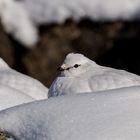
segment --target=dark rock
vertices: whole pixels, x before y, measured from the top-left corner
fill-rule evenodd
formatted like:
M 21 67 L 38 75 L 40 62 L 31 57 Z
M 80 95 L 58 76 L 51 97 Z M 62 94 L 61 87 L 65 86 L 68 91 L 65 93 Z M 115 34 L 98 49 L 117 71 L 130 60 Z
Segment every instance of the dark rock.
M 5 32 L 4 32 L 1 23 L 0 25 L 0 57 L 4 59 L 10 66 L 13 66 L 14 64 L 15 59 L 14 58 L 14 53 L 13 46 L 9 38 Z

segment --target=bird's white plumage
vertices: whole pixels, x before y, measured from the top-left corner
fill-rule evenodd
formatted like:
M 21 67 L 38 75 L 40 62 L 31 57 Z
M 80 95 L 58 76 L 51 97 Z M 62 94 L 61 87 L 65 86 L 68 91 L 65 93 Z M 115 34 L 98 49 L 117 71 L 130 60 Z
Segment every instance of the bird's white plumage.
M 118 88 L 125 87 L 140 85 L 140 76 L 133 74 L 123 70 L 119 70 L 107 67 L 104 67 L 97 64 L 93 61 L 81 54 L 80 54 L 71 53 L 67 55 L 61 67 L 61 72 L 60 74 L 55 80 L 51 86 L 49 92 L 49 96 L 53 96 L 69 94 L 73 94 L 89 92 L 100 91 L 105 90 Z M 77 65 L 76 67 L 74 66 Z
M 0 59 L 0 84 L 5 85 L 20 91 L 21 92 L 37 100 L 43 99 L 47 99 L 48 95 L 48 89 L 41 83 L 37 80 L 26 75 L 20 73 L 10 68 L 3 60 L 4 59 Z

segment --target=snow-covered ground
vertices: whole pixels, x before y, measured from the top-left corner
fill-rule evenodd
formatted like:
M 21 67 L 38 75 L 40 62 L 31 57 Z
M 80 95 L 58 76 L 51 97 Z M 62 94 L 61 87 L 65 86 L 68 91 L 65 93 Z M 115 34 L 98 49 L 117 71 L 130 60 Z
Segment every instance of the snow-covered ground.
M 140 102 L 140 87 L 128 87 L 119 89 L 105 91 L 93 93 L 87 93 L 78 95 L 68 96 L 61 96 L 49 98 L 48 100 L 37 101 L 19 106 L 14 107 L 0 112 L 0 129 L 8 132 L 17 139 L 24 140 L 94 140 L 140 140 L 140 108 L 139 110 Z
M 78 21 L 83 18 L 86 17 L 92 20 L 102 21 L 115 20 L 121 19 L 124 20 L 131 20 L 135 19 L 139 20 L 140 16 L 139 12 L 140 10 L 140 1 L 138 0 L 116 0 L 118 1 L 110 0 L 72 0 L 70 1 L 64 0 L 14 0 L 0 0 L 0 17 L 4 27 L 7 33 L 13 34 L 13 36 L 23 44 L 28 47 L 33 47 L 34 44 L 38 41 L 38 37 L 36 25 L 48 24 L 53 22 L 60 23 L 64 22 L 67 18 L 71 18 L 77 21 Z

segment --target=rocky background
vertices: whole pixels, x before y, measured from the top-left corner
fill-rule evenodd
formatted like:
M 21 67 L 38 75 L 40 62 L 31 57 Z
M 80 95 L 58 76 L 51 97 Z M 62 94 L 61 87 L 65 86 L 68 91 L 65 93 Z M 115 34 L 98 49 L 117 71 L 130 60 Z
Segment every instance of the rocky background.
M 40 40 L 33 49 L 27 49 L 4 32 L 2 25 L 0 23 L 0 56 L 13 68 L 21 72 L 29 75 L 39 80 L 47 86 L 49 87 L 52 82 L 57 74 L 57 67 L 62 63 L 64 58 L 67 53 L 71 52 L 75 52 L 82 53 L 90 58 L 94 60 L 99 64 L 116 68 L 120 68 L 140 75 L 140 53 L 139 49 L 140 45 L 140 22 L 124 22 L 120 21 L 106 22 L 94 22 L 87 19 L 82 20 L 78 24 L 69 19 L 65 23 L 60 25 L 54 24 L 39 27 L 40 33 Z

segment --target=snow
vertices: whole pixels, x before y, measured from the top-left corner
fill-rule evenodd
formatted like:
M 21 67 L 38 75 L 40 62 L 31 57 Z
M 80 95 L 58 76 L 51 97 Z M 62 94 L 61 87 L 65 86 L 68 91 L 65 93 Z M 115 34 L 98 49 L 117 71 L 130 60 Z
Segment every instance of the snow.
M 26 47 L 31 48 L 37 43 L 38 39 L 38 32 L 33 22 L 31 21 L 29 16 L 26 10 L 18 1 L 12 0 L 0 0 L 0 15 L 1 21 L 5 30 L 8 34 L 12 34 L 15 38 L 16 39 L 21 43 L 26 46 Z
M 9 87 L 13 88 L 33 98 L 34 99 L 38 100 L 43 99 L 47 99 L 48 97 L 48 88 L 43 85 L 42 83 L 37 80 L 33 78 L 18 72 L 12 69 L 5 63 L 3 59 L 0 59 L 0 84 L 5 85 Z
M 17 105 L 26 103 L 31 102 L 36 100 L 27 95 L 13 88 L 0 84 L 0 110 L 3 110 Z
M 73 0 L 69 1 L 65 0 L 27 0 L 0 0 L 0 15 L 1 21 L 4 27 L 6 32 L 11 34 L 26 47 L 30 48 L 34 47 L 34 46 L 38 40 L 37 26 L 39 25 L 51 23 L 63 23 L 67 18 L 71 18 L 75 20 L 76 21 L 78 21 L 85 17 L 95 21 L 126 20 L 132 20 L 137 19 L 138 21 L 140 17 L 139 13 L 140 5 L 140 1 L 138 0 L 119 0 L 115 1 L 111 0 Z
M 66 57 L 63 63 L 59 69 L 60 70 L 60 74 L 54 81 L 50 88 L 49 93 L 49 97 L 54 96 L 69 94 L 78 94 L 88 92 L 103 91 L 101 90 L 114 89 L 124 87 L 126 87 L 140 85 L 140 76 L 127 72 L 127 71 L 115 69 L 98 65 L 93 61 L 84 56 L 84 55 L 76 53 L 69 53 Z
M 77 21 L 85 17 L 89 18 L 93 20 L 103 21 L 106 20 L 114 20 L 119 19 L 128 20 L 139 19 L 139 15 L 140 1 L 138 0 L 119 0 L 115 1 L 111 0 L 73 0 L 69 1 L 65 0 L 51 0 L 53 1 L 47 0 L 23 0 L 21 2 L 27 10 L 30 16 L 35 23 L 39 24 L 55 22 L 60 23 L 64 22 L 66 19 L 71 17 L 75 20 Z
M 17 139 L 26 140 L 94 140 L 140 140 L 140 134 L 139 132 L 140 128 L 140 120 L 139 122 L 140 114 L 140 108 L 139 110 L 140 102 L 140 86 L 134 86 L 125 88 L 110 90 L 99 92 L 88 93 L 70 96 L 63 96 L 53 97 L 46 100 L 37 101 L 30 103 L 14 107 L 0 112 L 0 129 L 4 131 L 8 132 Z

